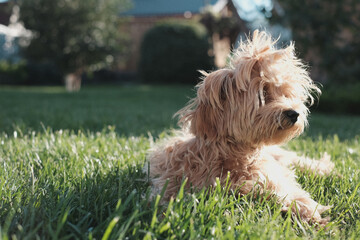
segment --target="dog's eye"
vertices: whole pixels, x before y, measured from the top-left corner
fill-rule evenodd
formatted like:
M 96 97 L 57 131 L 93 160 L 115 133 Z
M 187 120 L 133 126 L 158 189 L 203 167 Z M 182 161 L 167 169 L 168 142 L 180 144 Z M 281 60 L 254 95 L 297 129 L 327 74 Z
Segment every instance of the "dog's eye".
M 263 96 L 266 101 L 266 99 L 268 94 L 266 89 L 264 89 L 263 92 Z
M 271 102 L 273 99 L 272 95 L 270 91 L 269 86 L 265 86 L 263 90 L 263 94 L 264 100 L 266 104 Z
M 265 85 L 263 89 L 260 89 L 260 92 L 259 90 L 258 95 L 259 105 L 262 106 L 270 102 L 271 102 L 271 95 L 270 97 L 269 87 Z
M 266 93 L 263 91 L 259 91 L 258 93 L 258 97 L 259 105 L 260 107 L 266 104 L 264 103 L 266 102 L 265 99 Z

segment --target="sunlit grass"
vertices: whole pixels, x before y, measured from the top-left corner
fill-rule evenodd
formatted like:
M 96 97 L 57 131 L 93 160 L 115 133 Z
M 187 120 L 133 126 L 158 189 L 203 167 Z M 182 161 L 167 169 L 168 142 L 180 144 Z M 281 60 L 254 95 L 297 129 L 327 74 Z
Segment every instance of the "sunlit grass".
M 189 87 L 135 87 L 89 88 L 76 95 L 39 88 L 18 91 L 12 88 L 0 89 L 1 118 L 0 123 L 0 236 L 4 238 L 81 239 L 122 239 L 126 237 L 133 239 L 234 239 L 325 239 L 358 239 L 360 235 L 360 148 L 359 117 L 332 116 L 313 114 L 307 134 L 289 143 L 286 147 L 311 157 L 318 157 L 325 152 L 329 153 L 336 165 L 335 173 L 328 177 L 317 177 L 309 173 L 298 172 L 300 184 L 320 203 L 334 206 L 328 213 L 332 220 L 325 230 L 298 221 L 287 214 L 281 213 L 281 207 L 274 199 L 266 200 L 251 195 L 240 197 L 237 192 L 227 191 L 228 186 L 217 186 L 214 190 L 207 189 L 194 193 L 180 192 L 177 198 L 164 205 L 156 199 L 149 200 L 149 188 L 148 179 L 142 171 L 145 161 L 146 152 L 159 133 L 176 125 L 171 119 L 172 114 L 186 102 L 192 93 Z

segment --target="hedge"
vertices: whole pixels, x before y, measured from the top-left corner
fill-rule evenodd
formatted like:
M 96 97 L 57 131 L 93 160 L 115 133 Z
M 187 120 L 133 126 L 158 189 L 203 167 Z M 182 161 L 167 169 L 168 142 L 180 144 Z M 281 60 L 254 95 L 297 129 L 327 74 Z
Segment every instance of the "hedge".
M 144 37 L 141 48 L 141 58 L 139 66 L 140 76 L 144 82 L 153 83 L 194 83 L 198 80 L 200 75 L 198 70 L 211 70 L 214 66 L 213 61 L 213 57 L 208 55 L 211 49 L 208 35 L 204 26 L 197 22 L 185 21 L 170 21 L 160 23 L 148 31 Z

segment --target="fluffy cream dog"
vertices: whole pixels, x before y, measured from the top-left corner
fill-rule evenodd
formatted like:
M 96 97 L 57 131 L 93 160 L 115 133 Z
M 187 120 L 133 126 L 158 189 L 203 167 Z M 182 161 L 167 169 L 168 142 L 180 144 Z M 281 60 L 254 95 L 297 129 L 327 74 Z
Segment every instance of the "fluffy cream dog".
M 333 166 L 326 154 L 320 161 L 298 156 L 277 146 L 285 143 L 302 133 L 307 124 L 308 106 L 313 103 L 313 92 L 319 95 L 320 91 L 310 78 L 303 64 L 294 54 L 293 44 L 284 49 L 276 49 L 274 40 L 264 32 L 255 31 L 251 39 L 240 43 L 239 47 L 234 53 L 228 68 L 218 70 L 205 75 L 204 80 L 197 85 L 197 96 L 184 108 L 177 113 L 180 118 L 179 122 L 183 129 L 182 133 L 159 144 L 151 151 L 148 157 L 150 164 L 150 175 L 154 193 L 159 193 L 168 181 L 164 195 L 165 199 L 175 196 L 185 176 L 189 187 L 201 188 L 214 184 L 217 177 L 223 184 L 230 172 L 231 188 L 240 188 L 241 194 L 247 194 L 257 186 L 264 192 L 271 191 L 283 205 L 284 212 L 290 208 L 294 213 L 298 212 L 303 221 L 326 224 L 328 220 L 321 217 L 321 213 L 330 207 L 321 205 L 312 199 L 308 192 L 304 191 L 298 183 L 291 165 L 297 165 L 304 169 L 309 169 L 320 175 L 329 173 Z

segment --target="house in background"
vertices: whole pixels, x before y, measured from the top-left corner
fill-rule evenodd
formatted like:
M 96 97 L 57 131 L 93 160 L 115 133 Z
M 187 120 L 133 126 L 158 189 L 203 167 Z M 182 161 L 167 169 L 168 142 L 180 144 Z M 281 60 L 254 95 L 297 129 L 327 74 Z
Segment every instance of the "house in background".
M 249 32 L 245 24 L 241 19 L 236 8 L 231 0 L 146 0 L 132 0 L 133 7 L 123 14 L 129 18 L 126 28 L 126 30 L 129 34 L 131 45 L 127 60 L 124 65 L 120 66 L 120 71 L 132 72 L 136 72 L 140 56 L 140 47 L 145 33 L 157 23 L 160 21 L 174 19 L 182 20 L 189 19 L 201 19 L 205 10 L 209 10 L 213 13 L 229 18 L 235 19 L 236 23 L 236 27 L 232 29 L 231 33 L 224 34 L 220 34 L 217 32 L 211 32 L 213 43 L 213 47 L 215 59 L 215 64 L 219 67 L 223 67 L 226 63 L 226 59 L 235 40 L 240 32 Z M 209 22 L 203 22 L 206 27 Z

